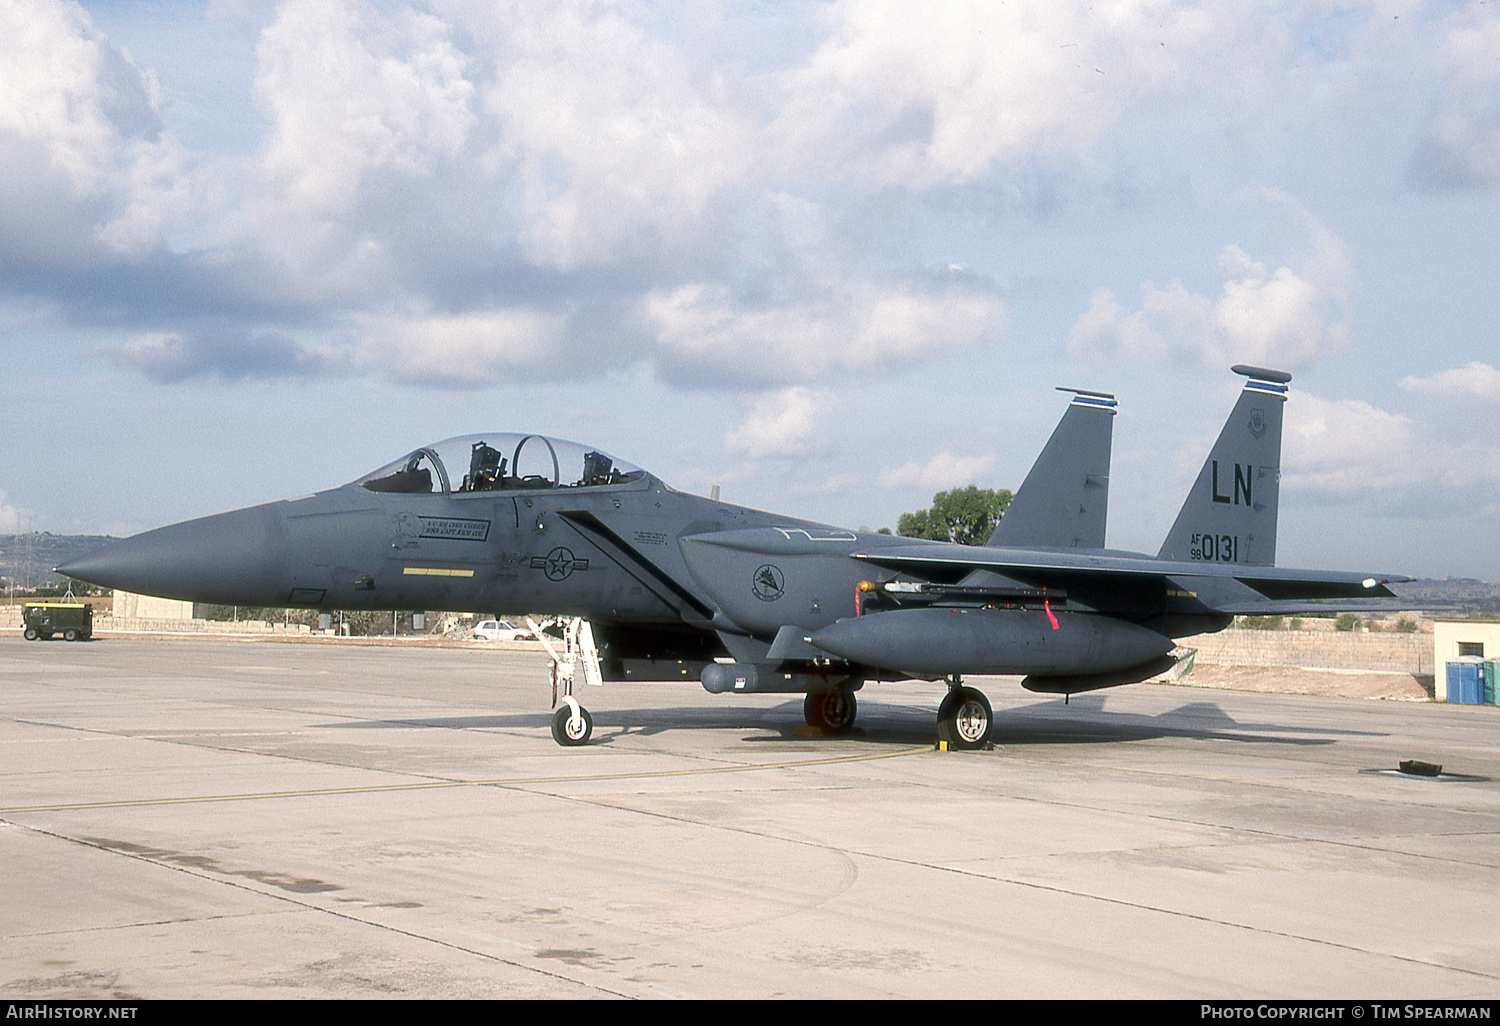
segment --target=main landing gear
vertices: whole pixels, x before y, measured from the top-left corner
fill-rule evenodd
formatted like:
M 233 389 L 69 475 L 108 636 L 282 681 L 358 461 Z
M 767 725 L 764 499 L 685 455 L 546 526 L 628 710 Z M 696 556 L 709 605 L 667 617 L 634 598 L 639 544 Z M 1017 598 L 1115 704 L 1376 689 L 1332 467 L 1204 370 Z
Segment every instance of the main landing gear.
M 988 745 L 992 726 L 992 709 L 985 695 L 975 688 L 964 686 L 957 675 L 948 679 L 949 691 L 939 707 L 937 718 L 938 737 L 949 749 L 962 750 L 982 749 Z M 852 727 L 857 715 L 857 701 L 852 688 L 839 686 L 827 691 L 807 693 L 804 703 L 804 717 L 808 726 L 830 734 L 846 733 Z
M 851 729 L 857 716 L 857 701 L 853 691 L 843 687 L 838 687 L 830 691 L 822 692 L 809 692 L 804 699 L 804 718 L 808 726 L 829 733 L 841 733 Z
M 955 675 L 948 679 L 949 691 L 939 707 L 937 719 L 938 736 L 950 749 L 969 750 L 981 748 L 988 744 L 992 721 L 992 709 L 985 695 L 976 689 L 963 686 L 959 677 Z

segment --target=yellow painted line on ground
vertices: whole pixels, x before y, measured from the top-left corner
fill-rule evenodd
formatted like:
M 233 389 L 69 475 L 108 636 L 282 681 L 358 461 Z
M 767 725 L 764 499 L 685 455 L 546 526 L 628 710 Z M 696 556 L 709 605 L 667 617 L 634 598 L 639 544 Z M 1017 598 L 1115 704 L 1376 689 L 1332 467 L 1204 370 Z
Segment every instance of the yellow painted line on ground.
M 256 793 L 37 805 L 0 808 L 0 816 L 36 812 L 138 807 L 327 796 L 464 787 L 520 787 L 530 785 L 694 776 L 798 768 L 886 759 L 934 751 L 929 745 L 885 752 L 766 764 L 643 772 L 506 778 L 472 781 L 439 781 Z

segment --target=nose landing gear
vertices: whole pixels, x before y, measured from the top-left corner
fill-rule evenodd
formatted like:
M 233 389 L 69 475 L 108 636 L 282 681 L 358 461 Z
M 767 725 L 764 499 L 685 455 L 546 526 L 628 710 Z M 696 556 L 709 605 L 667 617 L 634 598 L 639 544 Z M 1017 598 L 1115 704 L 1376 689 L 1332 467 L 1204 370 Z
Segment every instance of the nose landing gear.
M 599 657 L 592 630 L 587 621 L 575 617 L 568 621 L 564 630 L 562 652 L 554 646 L 554 640 L 545 634 L 543 627 L 552 625 L 555 621 L 548 621 L 541 625 L 530 619 L 526 622 L 551 656 L 553 704 L 556 709 L 551 721 L 551 733 L 557 744 L 568 747 L 584 745 L 590 740 L 593 726 L 590 714 L 573 696 L 573 684 L 578 665 L 582 663 L 585 682 L 595 686 L 602 686 Z M 563 706 L 557 706 L 559 685 L 561 685 Z

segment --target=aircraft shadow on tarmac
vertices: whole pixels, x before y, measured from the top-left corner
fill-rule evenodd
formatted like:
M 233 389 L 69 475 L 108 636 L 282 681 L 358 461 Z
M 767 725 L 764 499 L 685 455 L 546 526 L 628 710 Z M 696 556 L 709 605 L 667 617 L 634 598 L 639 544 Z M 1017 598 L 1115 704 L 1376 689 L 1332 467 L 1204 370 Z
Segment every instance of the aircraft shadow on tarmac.
M 1307 746 L 1333 744 L 1338 736 L 1384 736 L 1379 732 L 1322 727 L 1304 727 L 1273 723 L 1237 721 L 1213 701 L 1189 702 L 1167 712 L 1153 715 L 1105 710 L 1106 696 L 1099 694 L 1075 696 L 1068 702 L 1055 700 L 1012 710 L 996 719 L 996 744 L 1023 744 L 1116 742 L 1174 737 Z
M 996 711 L 992 741 L 993 745 L 1104 744 L 1177 737 L 1191 739 L 1308 746 L 1333 744 L 1339 736 L 1383 736 L 1382 732 L 1237 721 L 1213 701 L 1191 702 L 1157 715 L 1105 710 L 1106 695 L 1093 694 Z M 725 705 L 719 708 L 660 707 L 594 711 L 595 744 L 606 744 L 624 736 L 646 736 L 692 730 L 763 731 L 743 737 L 746 742 L 838 739 L 887 744 L 917 745 L 933 743 L 936 734 L 932 711 L 915 706 L 866 700 L 861 706 L 859 726 L 839 734 L 827 733 L 803 724 L 800 698 L 774 707 L 758 708 Z M 480 730 L 548 729 L 551 711 L 533 713 L 447 717 L 422 717 L 323 724 L 330 728 L 413 727 Z

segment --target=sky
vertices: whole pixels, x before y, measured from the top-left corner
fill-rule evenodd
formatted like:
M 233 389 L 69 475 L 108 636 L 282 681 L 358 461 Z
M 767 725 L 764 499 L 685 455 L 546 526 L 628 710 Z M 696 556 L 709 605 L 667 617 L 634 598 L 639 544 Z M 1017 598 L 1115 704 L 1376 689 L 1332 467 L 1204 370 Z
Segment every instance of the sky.
M 1235 363 L 1288 370 L 1278 565 L 1500 581 L 1500 2 L 1059 0 L 769 2 L 548 0 L 85 2 L 0 0 L 0 530 L 127 534 L 201 515 L 338 486 L 435 440 L 477 432 L 530 431 L 580 441 L 650 470 L 677 489 L 848 527 L 886 528 L 948 487 L 1017 488 L 1077 387 L 1117 395 L 1107 543 L 1154 554 L 1240 389 Z

